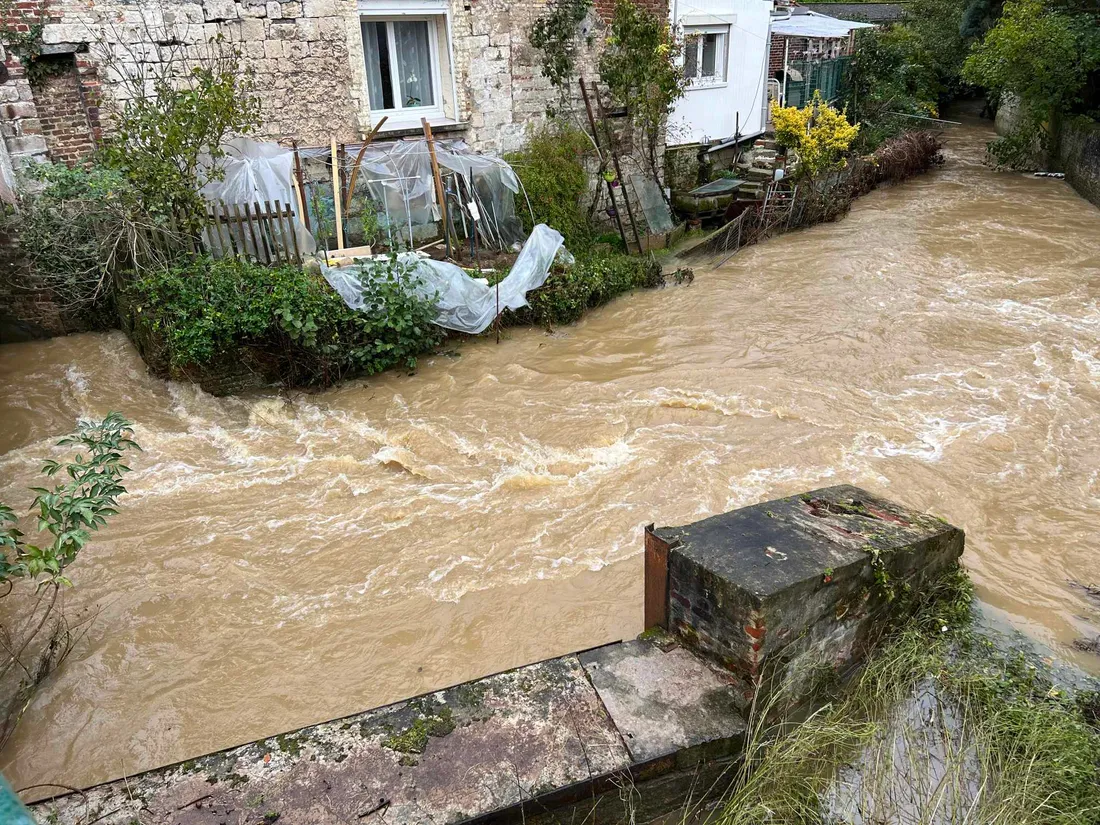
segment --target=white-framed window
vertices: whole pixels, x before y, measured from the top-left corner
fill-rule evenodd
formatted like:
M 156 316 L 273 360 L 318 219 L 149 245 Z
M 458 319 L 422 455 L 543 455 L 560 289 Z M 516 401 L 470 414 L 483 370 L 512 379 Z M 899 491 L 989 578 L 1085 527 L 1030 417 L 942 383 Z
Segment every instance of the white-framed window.
M 419 122 L 420 118 L 437 119 L 446 116 L 452 94 L 451 55 L 446 5 L 439 0 L 359 0 L 360 23 L 368 104 L 372 117 L 387 115 L 387 127 L 393 128 Z
M 727 59 L 729 32 L 729 25 L 718 25 L 714 26 L 684 26 L 684 72 L 692 87 L 719 85 L 726 82 Z

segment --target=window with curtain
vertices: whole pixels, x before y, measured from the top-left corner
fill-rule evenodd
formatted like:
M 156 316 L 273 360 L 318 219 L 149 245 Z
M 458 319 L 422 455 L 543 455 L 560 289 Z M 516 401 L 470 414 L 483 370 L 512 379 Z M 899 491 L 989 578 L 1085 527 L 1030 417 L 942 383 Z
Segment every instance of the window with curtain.
M 693 86 L 702 86 L 724 82 L 726 78 L 727 56 L 728 26 L 686 26 L 684 30 L 684 73 L 686 78 L 691 81 Z
M 372 111 L 389 111 L 433 107 L 437 105 L 437 86 L 439 74 L 434 36 L 434 21 L 422 19 L 378 20 L 363 18 L 361 24 L 369 102 Z

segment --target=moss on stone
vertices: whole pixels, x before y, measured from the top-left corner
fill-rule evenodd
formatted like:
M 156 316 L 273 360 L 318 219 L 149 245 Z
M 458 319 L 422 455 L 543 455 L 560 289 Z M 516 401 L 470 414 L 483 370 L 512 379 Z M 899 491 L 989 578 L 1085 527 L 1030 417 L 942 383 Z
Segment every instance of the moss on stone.
M 444 705 L 417 717 L 409 727 L 402 731 L 392 733 L 383 740 L 382 745 L 403 754 L 419 754 L 424 752 L 430 737 L 442 737 L 452 733 L 456 726 L 451 709 Z
M 291 734 L 281 734 L 275 737 L 276 743 L 279 751 L 287 754 L 292 757 L 296 757 L 300 755 L 302 748 L 302 744 L 298 736 Z

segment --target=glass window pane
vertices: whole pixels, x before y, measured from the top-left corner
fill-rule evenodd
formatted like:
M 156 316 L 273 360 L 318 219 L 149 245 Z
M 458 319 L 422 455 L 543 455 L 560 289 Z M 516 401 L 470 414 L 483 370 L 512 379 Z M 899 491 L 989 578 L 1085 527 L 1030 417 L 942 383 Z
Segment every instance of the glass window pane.
M 684 57 L 684 73 L 686 78 L 692 79 L 698 76 L 698 55 L 699 35 L 690 35 L 685 38 Z
M 434 105 L 434 98 L 428 24 L 426 21 L 400 21 L 392 23 L 397 57 L 398 83 L 401 105 L 406 108 L 428 106 Z
M 394 108 L 392 84 L 390 74 L 390 59 L 386 27 L 384 23 L 363 21 L 361 25 L 364 48 L 369 104 L 373 110 Z
M 701 76 L 710 78 L 716 76 L 716 60 L 717 56 L 719 35 L 714 33 L 706 33 L 703 39 L 702 48 L 702 67 Z

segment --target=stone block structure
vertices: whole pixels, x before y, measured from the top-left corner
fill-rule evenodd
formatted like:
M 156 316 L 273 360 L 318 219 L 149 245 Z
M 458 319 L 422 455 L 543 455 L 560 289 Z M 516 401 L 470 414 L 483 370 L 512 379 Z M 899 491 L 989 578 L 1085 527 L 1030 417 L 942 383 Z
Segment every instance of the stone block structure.
M 664 625 L 691 647 L 724 666 L 738 681 L 742 708 L 751 705 L 760 687 L 783 687 L 796 702 L 821 669 L 841 672 L 860 659 L 904 593 L 918 592 L 955 563 L 963 551 L 964 532 L 933 517 L 903 508 L 851 486 L 838 486 L 744 508 L 683 527 L 655 529 L 647 537 L 647 598 L 667 599 L 665 611 L 647 609 L 647 617 Z

